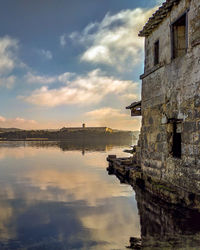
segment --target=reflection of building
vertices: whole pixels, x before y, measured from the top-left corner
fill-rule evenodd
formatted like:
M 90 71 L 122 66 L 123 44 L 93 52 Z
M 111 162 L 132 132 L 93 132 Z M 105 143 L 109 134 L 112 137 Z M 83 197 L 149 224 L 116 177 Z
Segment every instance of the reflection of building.
M 140 239 L 132 237 L 130 239 L 130 248 L 135 249 L 159 249 L 199 249 L 200 243 L 200 213 L 194 210 L 182 208 L 179 206 L 171 205 L 168 203 L 163 201 L 159 198 L 142 189 L 137 184 L 133 183 L 132 184 L 135 192 L 135 196 L 137 203 L 140 218 L 141 230 L 141 237 Z M 115 173 L 122 183 L 128 183 L 127 178 Z
M 82 150 L 82 154 L 84 157 L 85 153 L 85 148 L 83 148 Z
M 200 220 L 200 213 L 191 210 L 181 209 L 180 207 L 170 206 L 166 203 L 164 203 L 152 196 L 146 192 L 142 192 L 141 188 L 135 188 L 136 196 L 140 218 L 141 228 L 141 241 L 142 249 L 197 249 L 200 245 L 200 224 L 198 223 Z
M 171 184 L 196 194 L 200 192 L 200 176 L 199 172 L 200 160 L 200 54 L 200 0 L 167 0 L 153 15 L 146 24 L 139 35 L 145 38 L 145 66 L 144 73 L 141 77 L 142 81 L 142 101 L 129 106 L 133 116 L 142 114 L 142 124 L 140 140 L 140 153 L 142 172 L 156 180 L 163 181 L 164 183 Z
M 131 141 L 131 137 L 127 140 L 106 142 L 107 141 L 95 141 L 97 140 L 87 142 L 85 141 L 80 140 L 68 141 L 37 141 L 19 142 L 11 144 L 9 144 L 9 147 L 32 147 L 39 148 L 37 147 L 44 148 L 59 148 L 63 151 L 79 151 L 84 155 L 88 152 L 106 152 L 111 151 L 113 147 L 123 147 L 125 148 L 130 145 Z M 6 144 L 1 143 L 0 148 L 3 147 L 7 147 L 7 144 Z

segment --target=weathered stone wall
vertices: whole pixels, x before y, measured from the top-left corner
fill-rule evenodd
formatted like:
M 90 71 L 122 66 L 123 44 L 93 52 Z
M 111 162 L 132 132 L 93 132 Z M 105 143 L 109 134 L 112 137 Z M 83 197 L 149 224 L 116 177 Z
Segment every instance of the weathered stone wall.
M 142 89 L 142 117 L 141 142 L 141 165 L 144 172 L 156 178 L 176 185 L 187 190 L 198 193 L 200 192 L 200 41 L 200 0 L 182 0 L 178 6 L 174 6 L 171 12 L 146 40 L 145 45 L 145 74 L 141 77 L 143 78 Z M 183 56 L 173 59 L 171 55 L 171 39 L 170 24 L 183 14 L 189 8 L 188 17 L 188 46 L 187 53 Z M 181 121 L 180 127 L 182 142 L 182 152 L 181 159 L 173 157 L 171 153 L 172 147 L 171 143 L 172 139 L 173 127 L 169 120 L 178 119 Z M 155 67 L 153 54 L 154 52 L 154 42 L 159 39 L 160 45 L 160 64 Z

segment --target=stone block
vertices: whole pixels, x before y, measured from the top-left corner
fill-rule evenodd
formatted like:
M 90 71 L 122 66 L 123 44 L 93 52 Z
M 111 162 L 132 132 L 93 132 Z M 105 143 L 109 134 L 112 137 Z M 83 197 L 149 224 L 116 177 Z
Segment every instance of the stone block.
M 199 145 L 200 145 L 200 131 L 193 133 L 193 143 Z
M 183 125 L 183 132 L 188 133 L 196 132 L 197 128 L 196 123 L 195 121 L 190 121 L 192 122 L 184 122 Z
M 196 163 L 196 161 L 194 157 L 187 157 L 186 161 L 185 162 L 187 165 L 191 167 L 195 167 Z
M 183 143 L 188 144 L 192 142 L 193 142 L 193 134 L 188 132 L 184 130 L 182 134 L 181 133 L 181 138 Z

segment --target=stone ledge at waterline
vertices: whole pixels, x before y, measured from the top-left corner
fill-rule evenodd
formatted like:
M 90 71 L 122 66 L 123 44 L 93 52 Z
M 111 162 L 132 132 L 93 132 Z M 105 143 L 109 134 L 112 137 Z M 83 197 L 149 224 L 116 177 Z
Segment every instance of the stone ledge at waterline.
M 119 178 L 126 184 L 130 184 L 133 188 L 138 187 L 145 191 L 169 204 L 179 205 L 181 207 L 185 207 L 196 210 L 200 211 L 200 194 L 192 193 L 185 190 L 181 188 L 159 180 L 148 175 L 142 171 L 140 166 L 134 162 L 134 157 L 124 158 L 117 158 L 116 155 L 110 155 L 106 158 L 109 163 L 109 167 L 107 169 L 110 174 L 115 174 Z

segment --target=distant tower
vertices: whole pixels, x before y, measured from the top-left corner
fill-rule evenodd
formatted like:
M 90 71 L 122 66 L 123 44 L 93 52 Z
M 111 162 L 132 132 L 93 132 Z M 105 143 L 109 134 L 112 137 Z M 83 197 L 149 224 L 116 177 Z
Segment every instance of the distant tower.
M 83 130 L 85 127 L 85 123 L 83 123 L 82 126 Z

